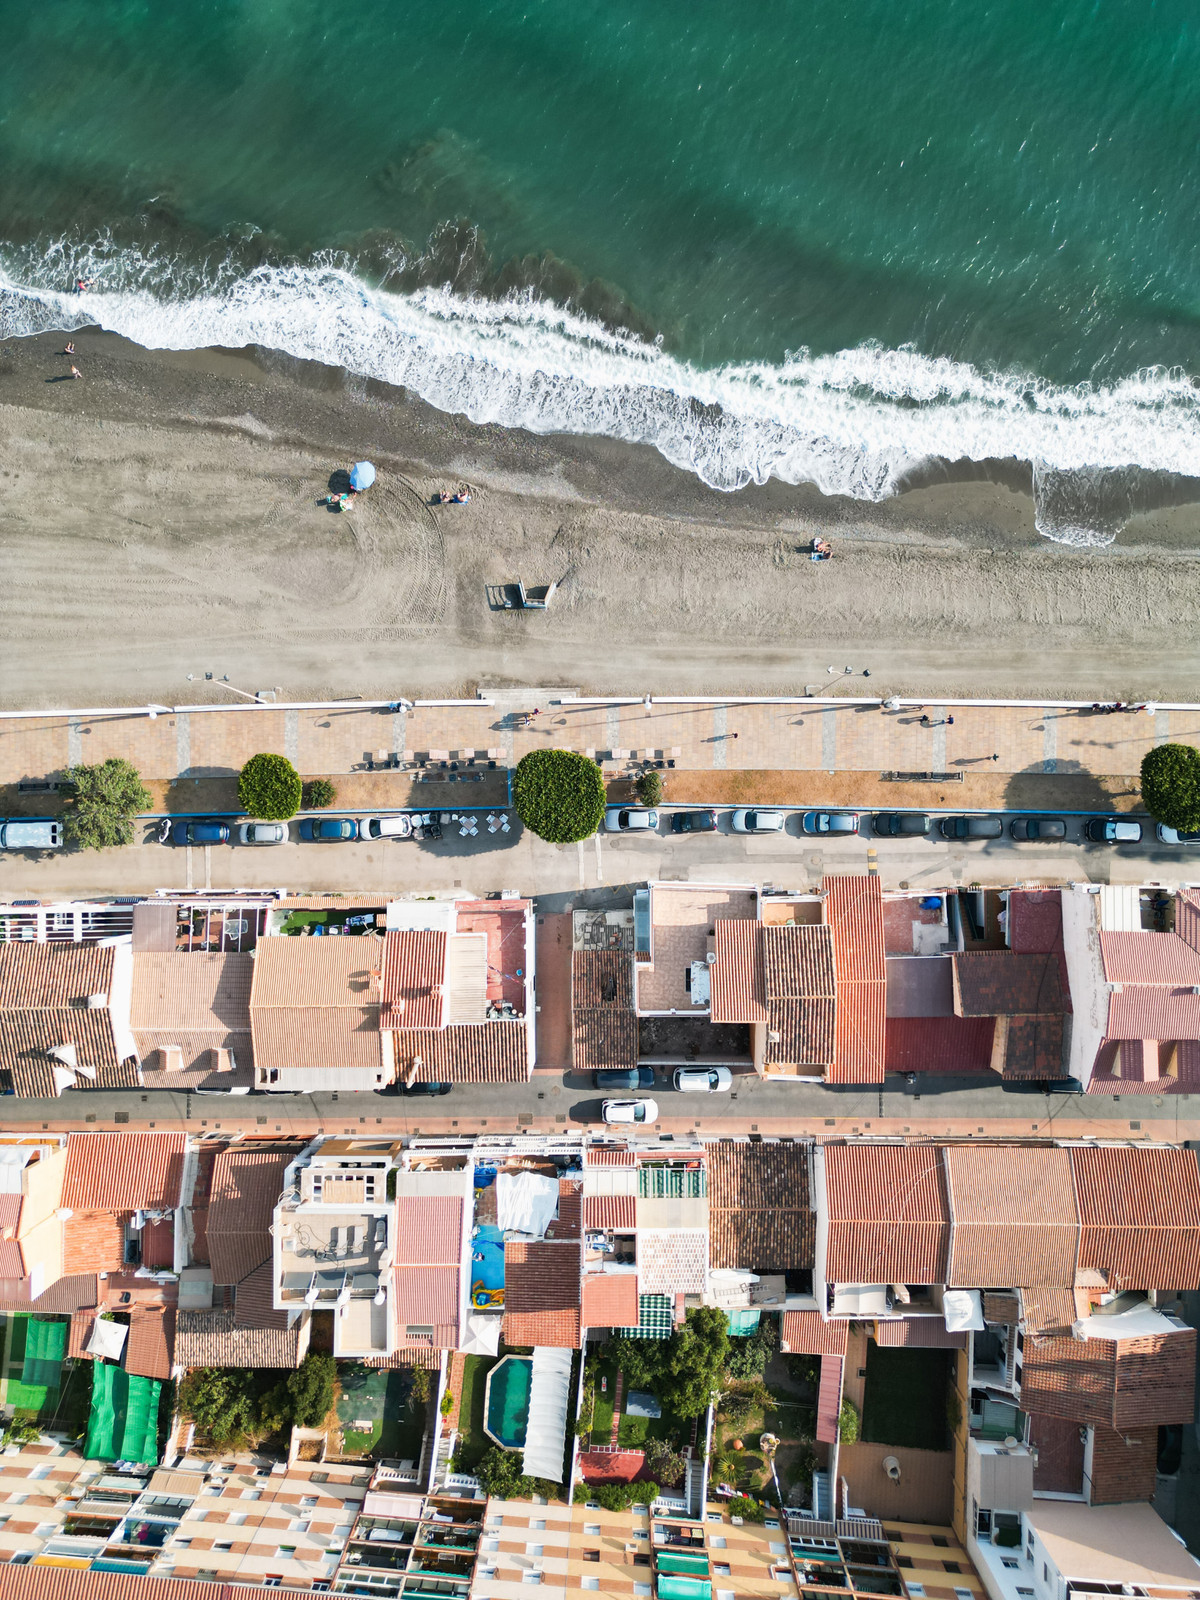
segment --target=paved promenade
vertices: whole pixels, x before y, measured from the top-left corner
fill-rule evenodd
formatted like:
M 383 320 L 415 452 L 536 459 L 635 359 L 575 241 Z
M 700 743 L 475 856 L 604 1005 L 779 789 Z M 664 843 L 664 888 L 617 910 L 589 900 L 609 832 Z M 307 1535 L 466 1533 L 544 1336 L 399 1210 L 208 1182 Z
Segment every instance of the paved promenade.
M 1200 707 L 1105 714 L 1088 707 L 977 703 L 914 703 L 887 710 L 877 700 L 715 701 L 594 702 L 575 699 L 568 690 L 538 689 L 492 693 L 476 702 L 421 703 L 408 707 L 242 705 L 217 709 L 190 708 L 56 715 L 0 716 L 0 786 L 55 777 L 71 764 L 125 755 L 151 783 L 231 779 L 250 755 L 265 750 L 283 752 L 304 775 L 342 778 L 344 804 L 402 806 L 434 795 L 404 772 L 370 773 L 366 764 L 395 756 L 491 751 L 499 769 L 513 766 L 530 749 L 555 746 L 596 754 L 610 777 L 622 777 L 644 758 L 667 761 L 668 798 L 698 798 L 696 791 L 751 773 L 872 774 L 894 771 L 964 774 L 963 804 L 994 804 L 978 796 L 1018 775 L 1063 779 L 1101 777 L 1120 796 L 1120 780 L 1135 780 L 1145 751 L 1166 740 L 1200 741 Z M 890 803 L 920 805 L 923 797 L 912 785 L 892 783 Z M 1056 799 L 1050 784 L 1043 803 L 1069 805 L 1068 794 Z M 871 686 L 859 678 L 845 681 L 857 696 Z M 470 805 L 477 796 L 463 787 L 452 798 Z M 496 804 L 490 785 L 482 803 Z

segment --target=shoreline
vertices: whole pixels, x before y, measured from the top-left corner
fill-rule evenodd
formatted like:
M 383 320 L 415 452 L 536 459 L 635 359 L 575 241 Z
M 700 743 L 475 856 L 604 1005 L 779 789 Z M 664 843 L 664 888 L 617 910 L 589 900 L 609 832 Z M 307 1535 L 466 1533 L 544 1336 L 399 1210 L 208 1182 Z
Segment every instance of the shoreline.
M 729 494 L 709 489 L 647 447 L 587 436 L 527 434 L 440 413 L 402 389 L 261 349 L 153 352 L 94 329 L 74 334 L 83 383 L 53 381 L 65 370 L 61 334 L 2 341 L 0 401 L 9 448 L 1 484 L 0 704 L 16 706 L 203 700 L 205 670 L 251 690 L 279 683 L 288 699 L 472 691 L 480 684 L 568 683 L 593 693 L 804 693 L 834 659 L 871 671 L 871 692 L 1200 700 L 1200 668 L 1172 643 L 1200 626 L 1200 508 L 1189 501 L 1139 513 L 1112 546 L 1075 550 L 1036 533 L 1029 468 L 1017 462 L 930 464 L 911 488 L 874 505 L 773 481 Z M 352 513 L 335 517 L 314 505 L 333 470 L 366 455 L 378 464 L 381 480 Z M 491 611 L 488 588 L 517 580 L 562 584 L 549 613 Z M 435 491 L 465 478 L 475 490 L 470 508 L 433 507 Z M 835 561 L 813 565 L 799 547 L 817 532 L 834 541 Z

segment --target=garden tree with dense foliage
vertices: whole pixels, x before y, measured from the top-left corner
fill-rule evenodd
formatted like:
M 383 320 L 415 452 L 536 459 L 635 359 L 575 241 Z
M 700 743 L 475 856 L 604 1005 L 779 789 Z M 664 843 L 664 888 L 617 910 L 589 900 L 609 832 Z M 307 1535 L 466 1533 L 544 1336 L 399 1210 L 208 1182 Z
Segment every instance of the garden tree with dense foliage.
M 222 1447 L 296 1426 L 319 1427 L 333 1405 L 335 1366 L 332 1356 L 311 1351 L 296 1370 L 281 1381 L 278 1374 L 241 1369 L 205 1368 L 191 1370 L 180 1385 L 178 1399 L 180 1409 L 193 1420 L 199 1433 L 214 1446 Z
M 286 757 L 272 753 L 260 753 L 250 758 L 242 768 L 238 782 L 239 803 L 252 818 L 275 821 L 287 821 L 299 810 L 303 795 L 302 781 L 294 766 Z
M 610 1511 L 628 1510 L 634 1504 L 651 1505 L 659 1496 L 659 1485 L 651 1481 L 624 1483 L 592 1484 L 585 1482 L 577 1484 L 574 1493 L 574 1502 L 579 1503 L 593 1502 Z
M 1169 743 L 1157 746 L 1145 755 L 1141 764 L 1141 789 L 1143 802 L 1156 821 L 1183 832 L 1200 832 L 1200 749 L 1189 745 Z
M 682 1420 L 703 1414 L 720 1382 L 730 1352 L 726 1313 L 716 1307 L 700 1307 L 688 1311 L 685 1323 L 665 1341 L 623 1337 L 612 1339 L 605 1346 L 605 1358 L 624 1373 L 626 1389 L 645 1387 Z
M 860 1436 L 860 1425 L 861 1421 L 859 1409 L 851 1399 L 844 1397 L 839 1414 L 838 1425 L 840 1441 L 844 1443 L 856 1443 Z
M 747 1337 L 731 1337 L 727 1371 L 732 1379 L 739 1380 L 761 1377 L 771 1356 L 777 1351 L 779 1342 L 778 1326 L 774 1318 L 767 1317 L 761 1320 L 755 1332 Z
M 759 1522 L 764 1522 L 764 1508 L 756 1499 L 742 1495 L 738 1495 L 729 1500 L 727 1504 L 727 1510 L 731 1516 L 740 1516 L 744 1521 Z
M 318 1427 L 333 1408 L 336 1369 L 333 1355 L 311 1351 L 298 1368 L 288 1376 L 285 1383 L 288 1399 L 288 1415 L 291 1423 L 300 1427 Z
M 606 799 L 603 777 L 595 762 L 575 752 L 564 750 L 539 750 L 528 753 L 518 764 L 513 783 L 514 806 L 523 824 L 539 837 L 549 842 L 567 843 L 580 841 L 595 833 L 603 818 Z
M 646 806 L 657 806 L 663 799 L 663 780 L 661 774 L 656 770 L 651 769 L 642 773 L 636 781 L 635 790 L 639 802 Z
M 562 1497 L 562 1486 L 543 1479 L 524 1475 L 521 1470 L 522 1457 L 520 1453 L 493 1446 L 483 1456 L 474 1470 L 474 1475 L 488 1494 L 504 1498 L 528 1499 L 537 1494 L 548 1500 Z
M 660 1485 L 673 1489 L 683 1484 L 686 1473 L 686 1459 L 683 1454 L 676 1450 L 669 1441 L 649 1436 L 644 1445 L 645 1467 Z
M 112 757 L 99 764 L 75 766 L 67 769 L 66 776 L 71 787 L 63 830 L 68 841 L 80 848 L 99 849 L 128 844 L 133 841 L 133 819 L 152 805 L 154 799 L 142 783 L 137 769 L 124 758 Z
M 336 788 L 328 778 L 315 778 L 302 783 L 302 803 L 305 809 L 317 809 L 331 806 L 336 798 Z

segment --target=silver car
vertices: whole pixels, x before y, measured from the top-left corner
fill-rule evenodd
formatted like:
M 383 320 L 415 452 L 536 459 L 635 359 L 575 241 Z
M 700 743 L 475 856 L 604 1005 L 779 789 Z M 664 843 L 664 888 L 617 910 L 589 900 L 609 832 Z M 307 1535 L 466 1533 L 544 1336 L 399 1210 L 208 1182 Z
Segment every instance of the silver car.
M 252 821 L 240 824 L 237 831 L 238 842 L 243 845 L 278 845 L 288 842 L 289 832 L 287 824 L 279 822 Z
M 746 834 L 782 832 L 785 827 L 785 813 L 781 811 L 751 808 L 742 808 L 732 812 L 731 825 L 733 832 Z

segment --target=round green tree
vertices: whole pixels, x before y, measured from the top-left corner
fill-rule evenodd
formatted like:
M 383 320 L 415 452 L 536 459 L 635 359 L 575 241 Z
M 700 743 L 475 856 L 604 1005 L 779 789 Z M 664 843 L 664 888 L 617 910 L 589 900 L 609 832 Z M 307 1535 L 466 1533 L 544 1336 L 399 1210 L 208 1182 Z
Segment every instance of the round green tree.
M 271 753 L 260 753 L 250 758 L 241 770 L 238 785 L 239 800 L 244 810 L 252 817 L 265 820 L 284 821 L 294 816 L 300 806 L 302 797 L 302 780 L 293 765 L 286 757 Z
M 1200 750 L 1192 746 L 1172 743 L 1157 746 L 1146 754 L 1141 765 L 1141 786 L 1143 802 L 1155 820 L 1183 832 L 1200 831 Z
M 657 806 L 663 798 L 663 784 L 662 775 L 656 770 L 651 769 L 642 773 L 636 781 L 635 788 L 638 800 L 645 806 Z
M 111 757 L 100 764 L 69 767 L 66 775 L 71 787 L 64 824 L 67 839 L 78 848 L 97 849 L 130 844 L 133 838 L 133 820 L 138 813 L 148 810 L 154 801 L 142 783 L 138 770 L 125 758 Z
M 557 843 L 575 842 L 589 837 L 599 826 L 604 814 L 606 795 L 602 775 L 594 761 L 575 752 L 564 750 L 539 750 L 527 754 L 516 767 L 513 792 L 515 808 L 524 825 L 544 840 Z

